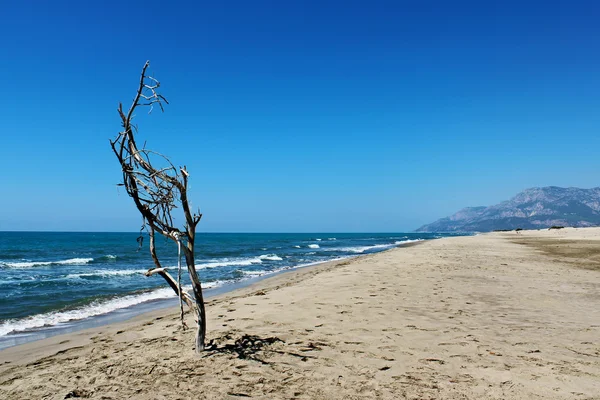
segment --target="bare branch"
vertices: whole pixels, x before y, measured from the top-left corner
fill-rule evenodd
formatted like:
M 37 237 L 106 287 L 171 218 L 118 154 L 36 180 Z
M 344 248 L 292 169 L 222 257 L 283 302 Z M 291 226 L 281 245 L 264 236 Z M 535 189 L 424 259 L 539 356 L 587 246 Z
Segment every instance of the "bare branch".
M 121 102 L 117 108 L 123 130 L 110 143 L 113 151 L 121 165 L 123 182 L 126 192 L 133 200 L 138 210 L 142 215 L 150 237 L 150 253 L 156 268 L 149 270 L 146 275 L 151 276 L 156 274 L 162 276 L 180 298 L 181 307 L 184 301 L 194 312 L 197 321 L 196 352 L 203 351 L 206 327 L 206 319 L 201 285 L 194 263 L 194 252 L 195 230 L 202 214 L 191 214 L 187 192 L 189 174 L 185 167 L 177 169 L 165 155 L 146 149 L 145 141 L 142 149 L 138 148 L 136 141 L 137 128 L 132 122 L 136 109 L 140 107 L 149 107 L 151 112 L 156 104 L 164 111 L 163 104 L 168 104 L 167 99 L 157 92 L 161 84 L 156 78 L 145 75 L 150 63 L 146 62 L 143 66 L 137 90 L 129 110 L 125 113 Z M 176 242 L 180 251 L 183 250 L 189 275 L 192 282 L 193 297 L 181 288 L 181 266 L 177 281 L 163 268 L 156 253 L 155 236 L 156 232 Z M 180 206 L 186 220 L 183 230 L 175 226 L 172 212 Z M 183 323 L 183 307 L 181 310 Z

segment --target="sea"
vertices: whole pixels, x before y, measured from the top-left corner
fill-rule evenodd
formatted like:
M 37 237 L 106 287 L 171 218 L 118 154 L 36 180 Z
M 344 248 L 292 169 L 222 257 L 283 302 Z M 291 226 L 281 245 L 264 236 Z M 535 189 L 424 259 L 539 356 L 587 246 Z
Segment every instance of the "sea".
M 144 273 L 153 266 L 148 247 L 148 239 L 144 236 L 140 246 L 138 233 L 0 232 L 0 349 L 59 334 L 126 319 L 147 311 L 177 304 L 177 297 L 160 276 L 145 277 Z M 320 263 L 382 251 L 416 241 L 437 239 L 448 234 L 413 233 L 198 233 L 196 240 L 196 266 L 207 296 L 237 288 L 275 274 Z M 177 276 L 178 257 L 176 243 L 157 237 L 157 254 L 173 276 Z M 189 281 L 183 260 L 182 283 L 189 287 Z

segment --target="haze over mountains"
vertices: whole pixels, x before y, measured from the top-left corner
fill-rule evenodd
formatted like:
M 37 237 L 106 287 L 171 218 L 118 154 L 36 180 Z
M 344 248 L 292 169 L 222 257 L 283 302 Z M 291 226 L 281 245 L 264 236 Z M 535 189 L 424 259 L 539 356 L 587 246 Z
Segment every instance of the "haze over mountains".
M 420 227 L 416 232 L 458 232 L 489 231 L 501 229 L 514 229 L 518 228 L 531 229 L 546 228 L 554 225 L 578 227 L 600 226 L 600 187 L 588 189 L 551 187 L 533 188 L 527 189 L 519 193 L 511 199 L 492 206 L 467 207 L 450 216 Z

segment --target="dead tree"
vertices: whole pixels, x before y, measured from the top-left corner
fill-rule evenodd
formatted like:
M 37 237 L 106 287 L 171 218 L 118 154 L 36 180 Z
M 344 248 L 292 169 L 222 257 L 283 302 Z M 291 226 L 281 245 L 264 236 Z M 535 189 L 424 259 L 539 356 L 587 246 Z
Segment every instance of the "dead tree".
M 136 94 L 130 108 L 125 112 L 120 102 L 118 109 L 123 129 L 115 139 L 109 142 L 122 168 L 123 180 L 122 184 L 143 217 L 143 227 L 148 231 L 150 254 L 154 263 L 154 268 L 149 269 L 145 276 L 161 275 L 179 297 L 182 322 L 183 322 L 183 301 L 192 311 L 197 322 L 196 345 L 196 353 L 204 350 L 206 326 L 205 310 L 201 285 L 195 266 L 194 248 L 196 227 L 203 214 L 193 213 L 190 209 L 187 190 L 189 175 L 185 166 L 177 169 L 167 157 L 143 147 L 139 148 L 136 142 L 137 127 L 131 124 L 135 111 L 142 107 L 150 107 L 150 113 L 156 105 L 163 111 L 163 103 L 168 104 L 167 100 L 157 92 L 160 82 L 146 74 L 150 62 L 146 62 L 142 70 Z M 157 232 L 161 235 L 172 240 L 177 244 L 179 253 L 179 263 L 178 280 L 174 279 L 162 265 L 156 252 L 155 236 Z M 192 285 L 193 297 L 181 287 L 181 255 L 182 251 L 184 256 L 187 269 Z M 174 211 L 180 208 L 185 221 L 183 230 L 174 226 Z

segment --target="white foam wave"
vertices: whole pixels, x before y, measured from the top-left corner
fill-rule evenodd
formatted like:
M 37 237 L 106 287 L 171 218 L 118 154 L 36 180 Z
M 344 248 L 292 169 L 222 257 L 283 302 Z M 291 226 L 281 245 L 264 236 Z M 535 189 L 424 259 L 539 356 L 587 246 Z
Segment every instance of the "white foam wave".
M 88 277 L 102 277 L 121 276 L 125 276 L 143 274 L 147 271 L 145 270 L 97 270 L 91 272 L 75 274 L 70 274 L 65 277 L 68 279 L 74 279 Z
M 104 258 L 111 259 L 115 259 L 118 257 L 115 255 L 107 254 L 109 255 L 105 255 Z
M 207 269 L 220 267 L 233 266 L 248 266 L 256 264 L 260 264 L 264 261 L 280 261 L 283 259 L 281 257 L 275 254 L 267 254 L 256 257 L 248 258 L 228 258 L 209 260 L 196 260 L 196 269 Z M 176 268 L 175 266 L 170 268 Z
M 40 314 L 17 320 L 7 320 L 0 324 L 0 336 L 4 336 L 13 332 L 20 332 L 37 328 L 47 327 L 92 317 L 129 307 L 148 301 L 177 297 L 171 288 L 162 288 L 150 292 L 132 295 L 116 298 L 106 301 L 101 301 L 95 302 L 83 307 L 67 311 L 60 311 Z M 224 282 L 222 281 L 202 283 L 203 289 L 221 286 Z M 184 287 L 185 290 L 190 291 L 191 287 Z
M 363 253 L 367 251 L 380 249 L 380 250 L 392 248 L 396 246 L 413 242 L 419 242 L 425 239 L 415 239 L 411 240 L 396 241 L 394 244 L 382 244 L 365 246 L 339 247 L 325 248 L 322 250 L 327 251 L 349 252 L 354 253 Z
M 269 254 L 265 255 L 261 255 L 259 258 L 262 260 L 275 261 L 282 261 L 283 259 L 275 254 Z
M 273 270 L 260 270 L 252 271 L 238 269 L 240 270 L 237 270 L 248 277 L 241 280 L 244 280 L 266 275 L 271 275 L 280 272 L 288 270 L 292 270 L 310 266 L 312 266 L 328 262 L 338 261 L 353 257 L 355 256 L 344 256 L 326 260 L 314 261 L 312 262 L 290 266 L 291 265 L 281 267 Z M 298 261 L 304 261 L 303 259 Z
M 310 244 L 309 243 L 308 248 L 315 249 L 319 248 L 321 247 L 317 244 Z
M 95 259 L 91 258 L 75 258 L 71 259 L 54 261 L 48 261 L 14 262 L 0 262 L 0 266 L 10 268 L 29 268 L 41 266 L 60 265 L 83 265 L 91 262 Z
M 215 281 L 211 282 L 202 282 L 201 286 L 204 289 L 219 287 L 226 283 L 228 283 L 228 281 Z M 185 290 L 189 291 L 192 289 L 191 284 L 190 286 L 186 288 L 184 287 Z
M 221 267 L 228 266 L 245 266 L 262 263 L 261 257 L 256 257 L 252 258 L 226 258 L 218 260 L 204 261 L 196 261 L 196 268 L 201 269 Z
M 422 241 L 425 239 L 411 239 L 413 240 L 409 240 L 397 241 L 395 243 L 396 245 L 400 245 L 409 243 Z
M 330 262 L 344 260 L 353 256 L 345 256 L 343 257 L 339 257 L 327 260 L 323 260 L 306 263 L 293 266 L 286 266 L 272 270 L 267 271 L 265 270 L 247 271 L 249 270 L 237 270 L 247 276 L 249 278 L 274 274 L 282 271 L 296 269 L 321 264 L 326 262 Z
M 337 240 L 334 236 L 333 238 L 328 238 L 328 240 L 332 241 Z
M 244 275 L 253 276 L 260 276 L 265 275 L 270 273 L 274 273 L 276 271 L 269 271 L 261 270 L 253 271 L 237 270 L 240 272 L 244 274 Z
M 346 256 L 342 257 L 339 257 L 331 259 L 326 260 L 316 261 L 308 263 L 298 265 L 293 267 L 294 269 L 299 268 L 317 265 L 329 262 L 341 261 L 342 260 L 350 258 L 356 256 Z
M 317 237 L 316 241 L 322 241 L 322 239 L 318 238 Z
M 379 249 L 383 249 L 395 247 L 395 244 L 378 244 L 380 245 L 361 246 L 343 247 L 339 247 L 325 248 L 322 250 L 327 251 L 347 252 L 356 253 L 364 253 L 365 251 Z
M 292 247 L 296 248 L 300 248 L 302 247 L 298 245 L 296 245 Z

